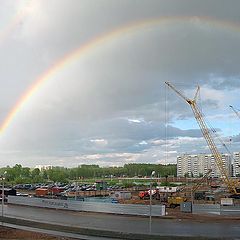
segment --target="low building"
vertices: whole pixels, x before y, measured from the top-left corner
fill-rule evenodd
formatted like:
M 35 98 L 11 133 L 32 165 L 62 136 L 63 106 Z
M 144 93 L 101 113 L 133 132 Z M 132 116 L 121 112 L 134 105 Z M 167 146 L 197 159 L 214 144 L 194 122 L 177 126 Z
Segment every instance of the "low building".
M 131 192 L 127 191 L 117 191 L 113 193 L 110 195 L 110 198 L 118 200 L 127 200 L 131 199 L 132 195 L 131 196 Z
M 160 194 L 161 193 L 176 193 L 177 191 L 177 187 L 163 186 L 159 186 L 161 187 L 157 187 L 157 188 Z

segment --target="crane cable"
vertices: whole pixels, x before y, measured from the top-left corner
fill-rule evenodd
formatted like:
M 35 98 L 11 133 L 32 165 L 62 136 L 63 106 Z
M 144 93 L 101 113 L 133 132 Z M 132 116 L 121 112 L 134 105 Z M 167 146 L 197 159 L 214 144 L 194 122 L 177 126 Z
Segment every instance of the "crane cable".
M 211 124 L 207 119 L 207 118 L 203 112 L 202 109 L 201 99 L 200 94 L 200 90 L 199 93 L 199 102 L 198 100 L 199 104 L 198 105 L 202 115 L 204 117 L 205 121 L 207 124 L 207 125 L 211 131 L 214 135 L 217 140 L 218 138 L 218 140 L 230 155 L 231 160 L 232 158 L 232 153 L 228 148 L 226 144 L 217 132 L 217 131 Z M 213 136 L 212 133 L 211 135 Z
M 164 98 L 165 102 L 165 164 L 167 163 L 168 159 L 168 142 L 167 144 L 168 136 L 168 88 L 165 84 L 165 100 Z

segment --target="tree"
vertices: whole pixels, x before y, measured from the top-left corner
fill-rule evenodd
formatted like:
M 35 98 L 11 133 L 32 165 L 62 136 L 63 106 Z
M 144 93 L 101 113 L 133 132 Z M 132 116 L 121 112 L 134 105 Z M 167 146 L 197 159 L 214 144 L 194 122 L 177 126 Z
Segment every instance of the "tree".
M 32 170 L 31 174 L 33 178 L 39 176 L 40 174 L 40 170 L 37 168 L 36 168 Z
M 21 174 L 19 175 L 23 178 L 30 178 L 30 174 L 31 176 L 30 172 L 30 168 L 26 167 L 25 167 L 21 169 Z

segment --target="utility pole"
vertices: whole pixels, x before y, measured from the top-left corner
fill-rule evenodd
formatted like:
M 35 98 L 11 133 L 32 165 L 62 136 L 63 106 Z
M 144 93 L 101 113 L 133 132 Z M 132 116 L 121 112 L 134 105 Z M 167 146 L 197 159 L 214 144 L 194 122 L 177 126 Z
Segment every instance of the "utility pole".
M 3 175 L 1 181 L 2 179 L 2 215 L 1 213 L 2 219 L 2 223 L 3 223 L 4 209 L 4 178 Z
M 2 218 L 2 224 L 3 226 L 3 222 L 4 210 L 4 197 L 5 199 L 4 192 L 4 183 L 6 171 L 5 171 L 1 177 L 2 183 L 2 210 L 1 214 Z
M 151 175 L 150 186 L 150 197 L 149 212 L 149 232 L 151 235 L 152 231 L 152 177 L 154 176 L 155 172 L 156 171 L 152 171 Z

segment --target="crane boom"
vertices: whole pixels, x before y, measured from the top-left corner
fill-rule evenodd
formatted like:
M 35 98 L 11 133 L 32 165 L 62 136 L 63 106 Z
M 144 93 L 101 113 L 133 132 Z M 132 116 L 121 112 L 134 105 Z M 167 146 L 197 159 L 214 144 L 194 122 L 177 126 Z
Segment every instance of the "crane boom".
M 212 169 L 209 169 L 205 174 L 200 180 L 201 181 L 197 182 L 197 184 L 193 186 L 192 191 L 193 194 L 199 187 L 208 177 L 209 175 L 212 171 Z
M 222 176 L 224 183 L 228 186 L 229 192 L 234 194 L 239 195 L 240 193 L 237 192 L 235 182 L 230 179 L 226 170 L 223 163 L 221 154 L 219 152 L 208 128 L 203 115 L 200 109 L 197 104 L 197 96 L 199 92 L 199 85 L 198 87 L 193 100 L 186 97 L 170 83 L 169 82 L 165 82 L 166 86 L 167 85 L 174 91 L 189 104 L 193 112 L 195 118 L 207 143 L 211 152 L 214 157 L 217 166 Z
M 240 120 L 240 115 L 239 111 L 237 111 L 232 105 L 228 106 L 233 110 Z

